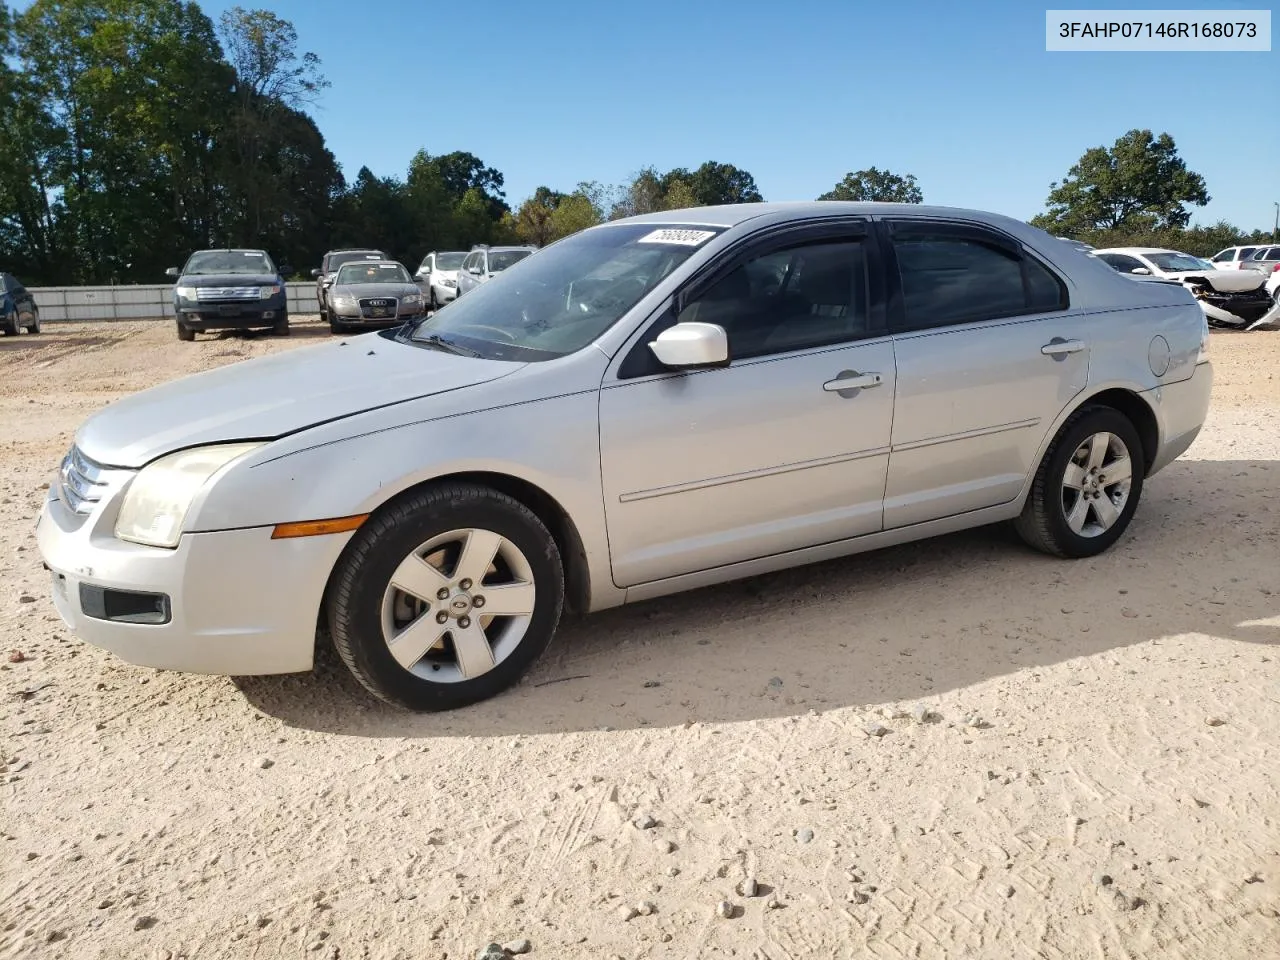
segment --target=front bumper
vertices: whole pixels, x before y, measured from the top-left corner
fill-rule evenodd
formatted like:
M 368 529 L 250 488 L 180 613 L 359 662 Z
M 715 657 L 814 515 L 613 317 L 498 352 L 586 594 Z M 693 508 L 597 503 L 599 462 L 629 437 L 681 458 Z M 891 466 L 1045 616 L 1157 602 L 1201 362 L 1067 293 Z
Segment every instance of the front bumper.
M 225 311 L 222 305 L 185 305 L 177 307 L 177 318 L 186 326 L 197 331 L 221 329 L 243 329 L 273 325 L 286 312 L 284 303 L 256 302 L 233 306 L 227 305 Z
M 318 615 L 328 575 L 351 534 L 272 540 L 270 527 L 184 534 L 176 550 L 154 548 L 118 541 L 112 533 L 120 497 L 119 492 L 88 516 L 73 513 L 55 494 L 47 499 L 37 521 L 37 545 L 52 579 L 53 602 L 63 620 L 78 637 L 137 665 L 202 674 L 249 675 L 306 671 L 312 668 Z M 120 613 L 120 600 L 139 596 L 167 598 L 156 606 L 168 615 L 164 623 L 103 618 Z
M 344 325 L 378 327 L 396 326 L 423 318 L 426 309 L 419 308 L 412 312 L 401 312 L 396 315 L 380 317 L 366 316 L 359 312 L 348 314 L 344 314 L 332 309 L 331 314 L 333 320 Z

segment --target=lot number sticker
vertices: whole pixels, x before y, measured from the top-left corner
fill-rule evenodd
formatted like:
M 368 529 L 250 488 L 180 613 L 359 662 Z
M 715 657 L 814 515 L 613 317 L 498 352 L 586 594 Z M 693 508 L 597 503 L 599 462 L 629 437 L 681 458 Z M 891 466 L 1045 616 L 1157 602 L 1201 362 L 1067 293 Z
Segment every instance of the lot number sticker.
M 656 230 L 638 240 L 637 243 L 661 243 L 692 246 L 697 246 L 716 235 L 714 231 L 674 229 L 666 228 Z

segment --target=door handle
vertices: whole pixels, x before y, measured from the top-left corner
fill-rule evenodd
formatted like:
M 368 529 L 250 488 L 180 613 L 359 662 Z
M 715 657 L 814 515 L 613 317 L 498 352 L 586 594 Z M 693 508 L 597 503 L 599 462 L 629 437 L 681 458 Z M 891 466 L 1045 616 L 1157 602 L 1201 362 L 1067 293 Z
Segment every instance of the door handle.
M 1084 350 L 1087 346 L 1084 342 L 1077 340 L 1067 340 L 1060 338 L 1055 338 L 1048 343 L 1041 347 L 1041 351 L 1044 355 L 1058 358 Z
M 843 394 L 860 389 L 878 386 L 883 382 L 882 374 L 874 372 L 859 373 L 855 371 L 847 370 L 837 375 L 835 379 L 825 382 L 822 386 L 824 391 Z

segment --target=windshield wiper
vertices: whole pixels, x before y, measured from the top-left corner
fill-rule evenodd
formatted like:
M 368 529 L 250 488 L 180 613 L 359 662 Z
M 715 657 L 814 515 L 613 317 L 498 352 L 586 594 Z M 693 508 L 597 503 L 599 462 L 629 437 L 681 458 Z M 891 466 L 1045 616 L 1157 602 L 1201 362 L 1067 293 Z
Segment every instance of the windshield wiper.
M 438 334 L 432 334 L 419 338 L 411 338 L 411 342 L 427 345 L 447 352 L 470 357 L 480 357 L 481 353 L 442 337 Z

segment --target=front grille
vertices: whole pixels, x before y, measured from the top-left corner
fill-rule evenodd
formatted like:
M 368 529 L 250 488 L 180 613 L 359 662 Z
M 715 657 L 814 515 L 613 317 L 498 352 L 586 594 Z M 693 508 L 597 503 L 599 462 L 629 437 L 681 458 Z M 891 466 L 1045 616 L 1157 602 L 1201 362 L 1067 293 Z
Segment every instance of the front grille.
M 62 498 L 76 514 L 89 514 L 105 496 L 129 475 L 132 471 L 106 467 L 86 456 L 74 445 L 63 460 L 59 472 L 59 488 Z
M 362 316 L 370 318 L 389 317 L 395 317 L 398 311 L 399 302 L 397 298 L 384 297 L 376 298 L 362 298 L 358 301 Z
M 259 299 L 259 287 L 196 287 L 196 298 L 198 302 L 255 301 Z

